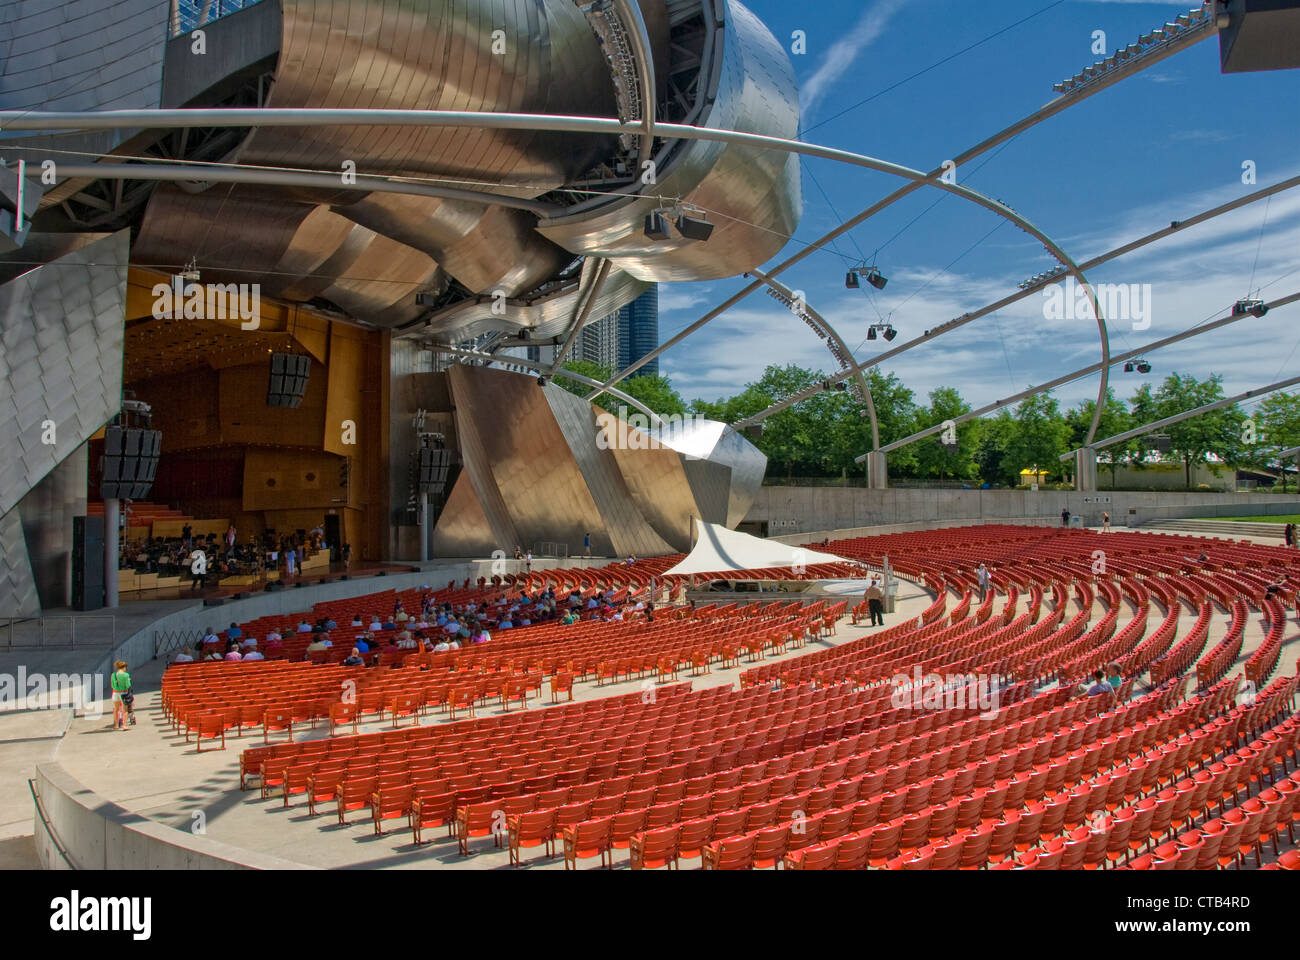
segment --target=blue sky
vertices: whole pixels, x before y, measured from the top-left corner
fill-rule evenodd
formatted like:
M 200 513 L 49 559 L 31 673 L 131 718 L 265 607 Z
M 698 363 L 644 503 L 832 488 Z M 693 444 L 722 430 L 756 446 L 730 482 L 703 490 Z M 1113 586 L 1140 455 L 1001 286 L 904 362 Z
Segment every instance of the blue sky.
M 1003 0 L 980 4 L 949 0 L 826 0 L 801 5 L 779 0 L 747 0 L 786 48 L 795 29 L 807 32 L 808 54 L 791 57 L 802 90 L 804 139 L 927 170 L 1054 99 L 1053 85 L 1095 61 L 1092 31 L 1105 30 L 1109 54 L 1194 5 L 1116 0 Z M 1045 122 L 958 171 L 959 182 L 1010 204 L 1080 261 L 1257 188 L 1242 184 L 1242 163 L 1253 160 L 1259 187 L 1300 174 L 1300 70 L 1222 75 L 1213 36 Z M 782 277 L 834 323 L 860 361 L 870 357 L 866 325 L 887 318 L 905 339 L 1015 291 L 1018 282 L 1055 264 L 1036 241 L 973 204 L 923 189 L 790 270 Z M 1112 352 L 1120 353 L 1219 316 L 1249 290 L 1270 299 L 1300 290 L 1300 191 L 1299 187 L 1160 242 L 1089 273 L 1093 283 L 1151 284 L 1151 327 L 1136 333 L 1129 321 L 1111 324 Z M 1099 359 L 1095 320 L 1046 320 L 1038 295 L 884 363 L 923 399 L 936 386 L 953 385 L 976 407 Z M 660 367 L 686 399 L 736 393 L 771 363 L 793 362 L 830 371 L 831 357 L 808 329 L 762 294 L 751 297 L 663 356 Z M 1203 377 L 1219 372 L 1233 393 L 1292 376 L 1300 367 L 1299 303 L 1152 354 L 1149 378 L 1112 369 L 1112 384 L 1121 398 L 1173 371 Z M 804 214 L 795 239 L 770 267 L 901 185 L 896 178 L 824 161 L 803 160 Z M 731 281 L 660 286 L 660 337 L 667 339 L 744 285 Z M 845 290 L 845 267 L 881 249 L 875 260 L 890 280 L 885 292 Z M 981 39 L 1049 7 L 1021 25 L 852 110 L 856 103 Z M 1063 386 L 1056 393 L 1069 406 L 1097 394 L 1096 377 Z

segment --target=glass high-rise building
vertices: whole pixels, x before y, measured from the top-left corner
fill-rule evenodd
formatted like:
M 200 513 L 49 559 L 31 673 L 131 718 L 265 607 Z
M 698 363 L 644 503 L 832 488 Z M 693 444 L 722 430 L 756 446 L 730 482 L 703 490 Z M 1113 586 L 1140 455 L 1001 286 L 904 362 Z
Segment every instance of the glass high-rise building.
M 618 359 L 617 368 L 620 372 L 659 346 L 658 303 L 658 284 L 652 284 L 639 298 L 617 312 L 618 322 Z M 638 370 L 636 375 L 659 375 L 659 362 L 657 357 Z

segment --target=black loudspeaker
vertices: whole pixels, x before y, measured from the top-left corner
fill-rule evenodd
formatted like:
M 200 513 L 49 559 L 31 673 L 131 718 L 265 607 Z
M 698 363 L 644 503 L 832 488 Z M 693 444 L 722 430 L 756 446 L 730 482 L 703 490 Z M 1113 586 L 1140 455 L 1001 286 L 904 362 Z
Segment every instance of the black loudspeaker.
M 73 519 L 72 580 L 72 607 L 81 611 L 97 610 L 103 607 L 105 586 L 104 575 L 104 518 L 100 516 L 79 517 Z
M 287 354 L 271 354 L 271 361 L 267 405 L 273 407 L 286 407 L 295 408 L 299 406 L 305 393 L 310 369 L 310 357 L 305 355 Z
M 420 492 L 441 494 L 445 488 L 448 473 L 452 460 L 452 451 L 445 449 L 437 449 L 429 447 L 423 447 L 418 450 L 418 488 Z
M 140 500 L 147 497 L 154 481 L 161 448 L 161 431 L 109 424 L 105 431 L 105 452 L 101 462 L 102 470 L 100 492 L 103 499 L 124 499 Z

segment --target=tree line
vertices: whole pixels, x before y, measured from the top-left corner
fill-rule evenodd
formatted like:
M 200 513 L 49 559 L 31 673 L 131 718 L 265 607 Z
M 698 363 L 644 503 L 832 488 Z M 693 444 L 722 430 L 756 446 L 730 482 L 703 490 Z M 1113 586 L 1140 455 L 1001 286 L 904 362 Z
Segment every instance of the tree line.
M 1020 484 L 1022 471 L 1035 471 L 1039 483 L 1071 482 L 1074 464 L 1059 462 L 1059 456 L 1083 445 L 1095 411 L 1095 399 L 1065 409 L 1050 391 L 916 441 L 888 454 L 890 478 L 951 481 L 965 485 L 1008 487 Z M 1125 465 L 1141 470 L 1155 463 L 1180 462 L 1188 490 L 1196 467 L 1205 465 L 1217 473 L 1238 468 L 1277 470 L 1280 451 L 1300 445 L 1300 395 L 1276 391 L 1247 411 L 1234 404 L 1163 428 L 1154 442 L 1152 434 L 1108 447 L 1098 453 L 1098 485 Z M 849 379 L 849 389 L 819 391 L 767 419 L 755 443 L 769 459 L 769 478 L 825 478 L 862 476 L 865 470 L 855 459 L 873 448 L 867 407 Z M 734 424 L 791 395 L 824 383 L 827 373 L 791 364 L 767 367 L 762 376 L 733 397 L 685 402 L 664 376 L 632 376 L 618 387 L 659 414 L 695 414 Z M 1095 439 L 1100 440 L 1225 398 L 1220 374 L 1203 379 L 1172 373 L 1157 386 L 1144 382 L 1126 402 L 1108 390 Z M 955 387 L 938 387 L 923 402 L 894 375 L 874 368 L 864 373 L 874 399 L 882 445 L 960 418 L 973 409 Z M 613 375 L 610 368 L 575 360 L 565 368 L 602 381 Z M 583 397 L 591 388 L 559 376 L 554 382 Z M 595 402 L 604 409 L 616 412 L 621 402 L 603 393 Z

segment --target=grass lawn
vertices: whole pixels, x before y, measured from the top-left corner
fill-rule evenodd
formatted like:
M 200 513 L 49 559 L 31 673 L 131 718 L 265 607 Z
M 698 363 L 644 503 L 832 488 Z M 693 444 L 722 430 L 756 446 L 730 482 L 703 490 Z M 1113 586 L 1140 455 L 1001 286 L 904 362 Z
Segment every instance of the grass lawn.
M 1281 525 L 1288 523 L 1300 523 L 1300 515 L 1272 515 L 1268 516 L 1226 517 L 1203 518 L 1209 519 L 1236 522 L 1275 523 Z

